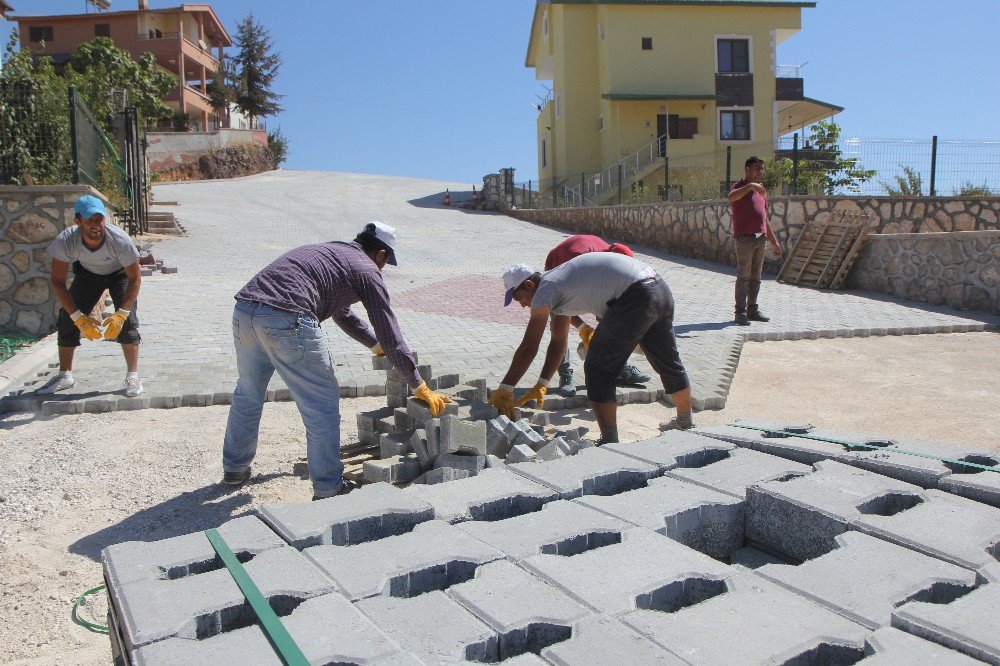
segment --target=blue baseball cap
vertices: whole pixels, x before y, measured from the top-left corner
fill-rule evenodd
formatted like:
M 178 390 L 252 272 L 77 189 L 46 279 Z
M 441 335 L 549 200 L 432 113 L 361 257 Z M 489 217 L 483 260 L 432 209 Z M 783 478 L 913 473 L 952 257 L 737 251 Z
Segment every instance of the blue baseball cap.
M 84 218 L 89 218 L 95 214 L 100 214 L 106 218 L 107 214 L 103 201 L 96 197 L 91 195 L 84 195 L 77 199 L 74 210 L 76 214 L 80 215 Z

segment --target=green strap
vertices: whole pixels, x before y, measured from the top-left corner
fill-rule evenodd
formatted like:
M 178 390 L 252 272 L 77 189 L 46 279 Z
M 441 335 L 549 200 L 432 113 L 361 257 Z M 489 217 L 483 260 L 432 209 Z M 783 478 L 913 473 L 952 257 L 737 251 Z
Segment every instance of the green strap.
M 884 451 L 887 447 L 845 441 L 806 434 L 792 433 L 787 431 L 735 423 L 729 424 L 729 426 L 759 431 L 767 433 L 814 440 L 838 444 L 849 447 L 861 447 Z M 926 458 L 948 463 L 967 466 L 984 471 L 990 471 L 1000 473 L 1000 467 L 993 467 L 961 460 L 946 458 L 923 453 L 893 448 L 890 452 Z
M 264 596 L 216 529 L 212 528 L 204 532 L 209 541 L 222 560 L 259 619 L 270 642 L 284 662 L 289 666 L 308 666 L 308 661 Z

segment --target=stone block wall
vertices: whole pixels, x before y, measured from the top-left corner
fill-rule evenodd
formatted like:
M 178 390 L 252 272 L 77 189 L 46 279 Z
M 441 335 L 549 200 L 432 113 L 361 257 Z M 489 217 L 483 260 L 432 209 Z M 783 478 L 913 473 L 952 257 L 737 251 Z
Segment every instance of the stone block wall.
M 220 129 L 214 132 L 151 132 L 146 135 L 149 145 L 146 155 L 152 172 L 160 172 L 184 164 L 195 162 L 201 157 L 219 149 L 240 146 L 267 146 L 267 132 L 263 130 Z
M 869 237 L 848 279 L 847 287 L 876 291 L 913 300 L 962 309 L 1000 314 L 1000 230 L 959 232 L 888 234 Z
M 91 194 L 105 199 L 99 192 L 88 186 L 0 186 L 0 330 L 14 330 L 42 336 L 54 329 L 59 306 L 52 291 L 50 281 L 50 259 L 46 254 L 46 249 L 59 232 L 74 224 L 73 210 L 76 199 L 85 194 Z

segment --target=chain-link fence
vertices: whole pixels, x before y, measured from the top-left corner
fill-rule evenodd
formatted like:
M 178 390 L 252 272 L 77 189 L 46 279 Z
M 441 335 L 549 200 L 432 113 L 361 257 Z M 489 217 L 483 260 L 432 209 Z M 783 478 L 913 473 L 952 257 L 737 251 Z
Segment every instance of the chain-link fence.
M 0 79 L 0 184 L 28 184 L 45 185 L 70 183 L 72 179 L 72 155 L 70 141 L 70 125 L 68 101 L 65 92 L 36 84 L 29 80 L 16 80 Z
M 690 152 L 682 140 L 663 137 L 647 146 L 642 155 L 632 155 L 622 162 L 597 172 L 568 174 L 539 181 L 524 181 L 513 184 L 525 207 L 589 206 L 650 203 L 658 201 L 698 201 L 724 198 L 732 184 L 743 177 L 745 161 L 753 155 L 765 160 L 764 184 L 772 194 L 863 196 L 960 196 L 983 197 L 1000 196 L 1000 140 L 948 140 L 930 136 L 925 139 L 841 138 L 818 132 L 805 139 L 796 135 L 781 138 L 777 143 L 744 143 L 721 146 L 705 152 Z

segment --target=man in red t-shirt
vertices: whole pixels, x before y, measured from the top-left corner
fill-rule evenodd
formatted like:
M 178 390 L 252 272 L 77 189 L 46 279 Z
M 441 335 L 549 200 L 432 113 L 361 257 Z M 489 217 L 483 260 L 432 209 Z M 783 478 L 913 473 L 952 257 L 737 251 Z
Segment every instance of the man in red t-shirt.
M 599 237 L 592 235 L 575 235 L 569 237 L 552 249 L 546 258 L 544 270 L 549 271 L 578 256 L 592 252 L 614 252 L 632 257 L 633 253 L 628 247 L 620 243 L 609 244 Z M 563 362 L 558 369 L 560 382 L 558 392 L 565 396 L 575 395 L 577 387 L 573 380 L 573 372 L 570 363 L 568 346 Z M 626 365 L 619 374 L 615 384 L 625 386 L 648 382 L 652 377 L 643 373 L 634 365 Z M 570 321 L 577 330 L 585 349 L 589 348 L 589 344 L 595 329 L 587 324 L 579 316 L 573 316 Z
M 765 165 L 762 159 L 754 156 L 745 161 L 745 177 L 734 184 L 728 196 L 732 211 L 732 227 L 736 246 L 737 274 L 735 289 L 735 324 L 749 326 L 751 321 L 766 322 L 770 319 L 762 314 L 757 303 L 766 243 L 768 240 L 775 254 L 781 256 L 781 248 L 767 221 L 767 193 L 761 182 Z

